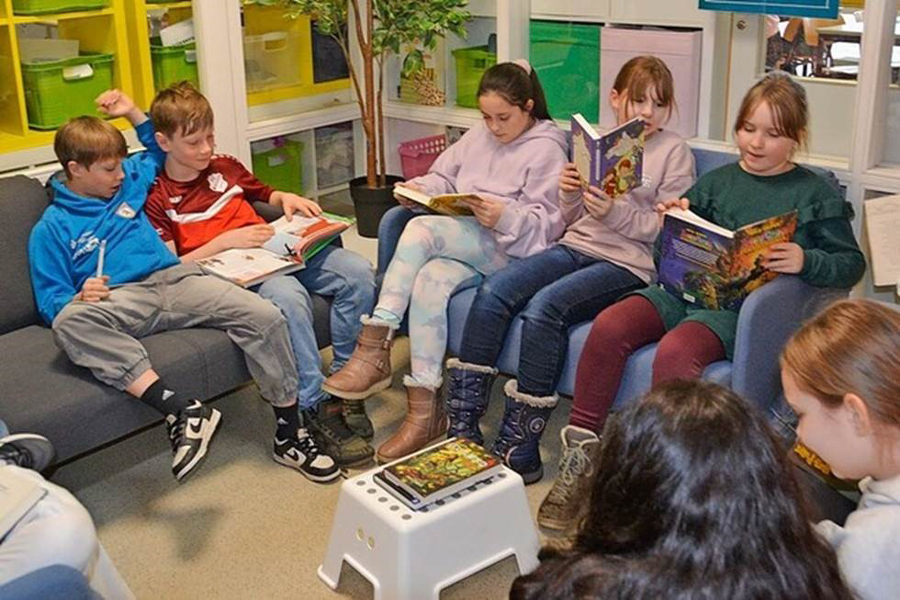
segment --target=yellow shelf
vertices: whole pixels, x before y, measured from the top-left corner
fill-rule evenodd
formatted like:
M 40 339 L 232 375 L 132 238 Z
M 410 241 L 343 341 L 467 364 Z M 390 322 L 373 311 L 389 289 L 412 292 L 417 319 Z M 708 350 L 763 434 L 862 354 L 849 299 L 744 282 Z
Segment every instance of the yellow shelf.
M 38 23 L 56 23 L 69 20 L 111 15 L 116 11 L 111 7 L 88 11 L 79 11 L 64 13 L 56 13 L 41 15 L 14 15 L 11 21 L 15 24 Z
M 189 0 L 182 0 L 180 1 L 165 2 L 153 3 L 146 3 L 146 9 L 151 10 L 155 8 L 176 9 L 188 8 L 188 9 L 192 8 L 192 2 Z

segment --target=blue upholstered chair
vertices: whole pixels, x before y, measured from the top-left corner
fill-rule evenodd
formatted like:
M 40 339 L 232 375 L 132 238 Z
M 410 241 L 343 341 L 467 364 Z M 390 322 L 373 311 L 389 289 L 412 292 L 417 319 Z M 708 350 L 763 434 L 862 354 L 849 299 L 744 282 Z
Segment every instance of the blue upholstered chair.
M 778 397 L 781 391 L 778 356 L 782 347 L 803 320 L 824 304 L 847 295 L 847 291 L 811 287 L 794 276 L 781 276 L 752 293 L 744 303 L 739 315 L 734 360 L 714 362 L 704 371 L 703 378 L 726 386 L 765 409 Z M 657 344 L 651 344 L 635 352 L 628 361 L 614 408 L 619 408 L 626 402 L 650 389 L 651 369 Z M 395 250 L 398 239 L 408 221 L 419 214 L 398 206 L 385 213 L 379 227 L 378 274 L 383 275 Z M 455 355 L 459 350 L 466 317 L 477 289 L 471 286 L 455 290 L 449 308 L 448 352 Z M 571 396 L 574 391 L 575 372 L 582 348 L 591 327 L 591 320 L 571 327 L 567 358 L 558 388 L 559 393 Z M 522 322 L 518 318 L 510 330 L 497 366 L 504 374 L 515 374 L 517 369 Z M 693 149 L 698 176 L 736 160 L 736 153 Z M 813 168 L 839 190 L 837 178 L 829 171 Z

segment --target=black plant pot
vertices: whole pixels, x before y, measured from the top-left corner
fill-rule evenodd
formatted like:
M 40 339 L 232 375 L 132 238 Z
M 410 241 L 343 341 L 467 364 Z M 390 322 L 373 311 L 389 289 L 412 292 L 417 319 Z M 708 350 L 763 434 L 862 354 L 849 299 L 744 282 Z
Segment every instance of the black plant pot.
M 401 176 L 386 175 L 386 187 L 369 188 L 366 184 L 366 177 L 355 178 L 349 183 L 351 197 L 353 201 L 359 234 L 363 237 L 376 238 L 380 221 L 385 212 L 398 204 L 393 195 L 393 185 L 404 180 Z

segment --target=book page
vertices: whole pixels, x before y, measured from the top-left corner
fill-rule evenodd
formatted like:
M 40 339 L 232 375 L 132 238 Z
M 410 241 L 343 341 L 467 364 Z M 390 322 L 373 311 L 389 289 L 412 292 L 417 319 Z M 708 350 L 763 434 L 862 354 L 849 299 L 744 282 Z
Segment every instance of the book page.
M 210 257 L 198 260 L 197 264 L 209 273 L 229 280 L 243 286 L 247 286 L 271 273 L 300 269 L 302 264 L 294 262 L 290 257 L 278 256 L 263 248 L 250 248 L 248 249 L 230 249 Z
M 865 201 L 865 219 L 874 285 L 879 286 L 894 286 L 900 284 L 900 232 L 900 195 L 894 195 L 871 199 Z
M 665 214 L 685 221 L 697 226 L 711 231 L 726 238 L 733 238 L 734 232 L 709 221 L 701 217 L 692 211 L 679 208 L 673 208 L 668 210 Z

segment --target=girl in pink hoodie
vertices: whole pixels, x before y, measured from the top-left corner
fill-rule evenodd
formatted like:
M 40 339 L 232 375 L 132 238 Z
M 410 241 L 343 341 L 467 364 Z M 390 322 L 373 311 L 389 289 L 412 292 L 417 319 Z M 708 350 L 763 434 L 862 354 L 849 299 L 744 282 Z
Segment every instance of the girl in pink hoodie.
M 390 344 L 406 310 L 410 309 L 411 374 L 405 379 L 408 395 L 408 413 L 398 432 L 377 450 L 378 461 L 386 462 L 413 452 L 446 433 L 448 421 L 436 392 L 442 384 L 442 365 L 447 343 L 447 306 L 452 292 L 463 283 L 476 281 L 505 267 L 513 259 L 533 255 L 549 247 L 564 232 L 565 224 L 558 205 L 558 173 L 565 167 L 567 152 L 566 136 L 551 119 L 538 77 L 525 60 L 495 65 L 483 74 L 477 94 L 484 122 L 471 129 L 436 160 L 428 174 L 401 184 L 430 195 L 459 192 L 478 194 L 479 200 L 470 202 L 473 217 L 423 216 L 408 222 L 384 278 L 378 302 L 371 318 L 366 318 L 354 354 L 344 367 L 326 380 L 323 389 L 340 398 L 361 400 L 391 385 Z

